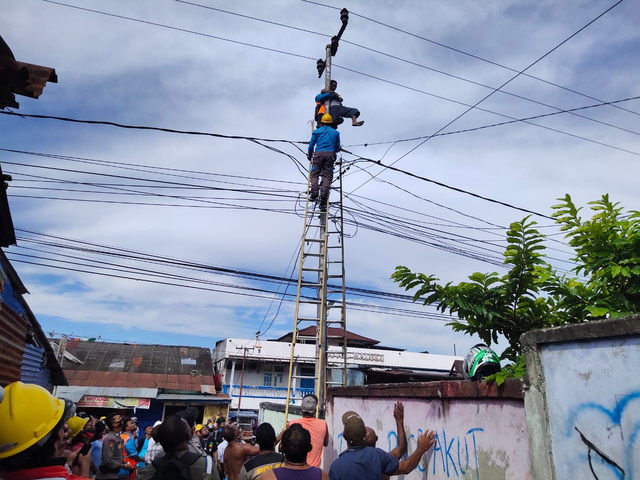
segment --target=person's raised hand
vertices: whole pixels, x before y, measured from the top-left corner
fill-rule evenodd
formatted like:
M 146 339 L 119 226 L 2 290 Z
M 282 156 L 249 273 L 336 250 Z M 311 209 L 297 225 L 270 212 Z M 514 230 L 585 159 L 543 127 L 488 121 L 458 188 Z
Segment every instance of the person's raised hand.
M 423 452 L 428 451 L 435 443 L 435 431 L 426 430 L 423 434 L 419 435 L 417 442 L 417 448 Z
M 394 408 L 393 415 L 396 420 L 397 421 L 404 422 L 404 405 L 400 402 L 396 402 L 394 406 Z

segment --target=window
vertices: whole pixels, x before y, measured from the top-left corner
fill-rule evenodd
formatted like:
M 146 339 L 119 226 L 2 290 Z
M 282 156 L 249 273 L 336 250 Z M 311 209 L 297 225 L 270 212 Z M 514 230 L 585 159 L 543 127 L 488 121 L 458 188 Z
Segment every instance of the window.
M 315 367 L 301 367 L 301 376 L 311 377 L 307 379 L 300 379 L 300 388 L 305 389 L 313 389 L 315 381 L 314 377 L 315 375 Z
M 272 386 L 272 379 L 273 375 L 272 372 L 265 372 L 264 375 L 264 379 L 263 386 Z
M 283 373 L 284 373 L 284 366 L 274 366 L 273 369 L 274 372 Z

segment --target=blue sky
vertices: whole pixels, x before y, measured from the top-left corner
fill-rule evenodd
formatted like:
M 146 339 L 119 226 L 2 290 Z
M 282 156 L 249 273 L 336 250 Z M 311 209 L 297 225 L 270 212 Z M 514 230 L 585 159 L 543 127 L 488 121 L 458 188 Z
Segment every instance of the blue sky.
M 579 1 L 397 2 L 324 2 L 324 6 L 301 1 L 195 2 L 218 11 L 171 0 L 110 1 L 70 0 L 61 3 L 140 20 L 133 21 L 40 0 L 4 1 L 0 30 L 18 60 L 56 68 L 60 83 L 48 84 L 39 100 L 20 97 L 20 112 L 251 137 L 308 141 L 315 94 L 323 87 L 314 63 L 341 25 L 338 8 L 347 7 L 352 13 L 332 71 L 346 104 L 361 109 L 364 127 L 341 126 L 342 143 L 354 154 L 376 160 L 469 191 L 548 215 L 555 199 L 569 192 L 580 206 L 607 193 L 627 207 L 637 209 L 638 100 L 606 106 L 576 112 L 588 119 L 564 113 L 539 120 L 436 137 L 405 156 L 422 141 L 391 143 L 395 140 L 431 135 L 474 104 L 496 88 L 514 76 L 516 71 L 522 70 L 607 9 L 613 2 Z M 265 338 L 278 337 L 293 328 L 293 304 L 268 293 L 259 298 L 216 291 L 253 292 L 250 288 L 278 289 L 278 285 L 181 267 L 146 263 L 60 247 L 56 242 L 77 247 L 79 241 L 206 265 L 288 277 L 302 230 L 299 200 L 307 182 L 287 153 L 306 166 L 305 155 L 292 143 L 275 143 L 278 153 L 248 141 L 124 129 L 0 115 L 0 148 L 56 155 L 46 157 L 0 151 L 0 165 L 15 177 L 8 192 L 20 241 L 6 252 L 31 293 L 26 299 L 46 330 L 123 341 L 210 346 L 223 337 L 251 337 L 270 326 Z M 505 271 L 499 266 L 445 250 L 452 246 L 485 257 L 501 258 L 505 226 L 525 214 L 374 166 L 355 162 L 344 177 L 345 191 L 356 193 L 345 202 L 357 225 L 347 226 L 345 242 L 347 285 L 402 294 L 389 278 L 396 265 L 403 265 L 459 283 L 474 271 Z M 481 104 L 445 129 L 445 133 L 542 114 L 637 96 L 640 10 L 627 0 L 526 72 L 503 88 Z M 392 346 L 437 353 L 463 352 L 478 340 L 451 331 L 442 320 L 353 309 L 348 312 L 348 328 Z M 447 232 L 448 241 L 431 229 L 414 238 L 440 244 L 441 249 L 399 238 L 401 225 L 384 234 L 366 227 L 387 226 L 400 215 L 402 224 L 416 223 Z M 176 284 L 175 275 L 188 276 L 209 291 L 139 281 L 153 278 L 133 268 L 155 269 Z M 97 261 L 118 264 L 120 278 L 45 267 L 53 264 L 94 271 Z M 422 312 L 434 309 L 354 296 L 353 301 L 368 309 L 387 306 Z M 569 246 L 551 242 L 555 268 L 571 268 Z M 538 218 L 547 233 L 558 233 L 549 220 Z M 212 202 L 233 203 L 243 208 L 211 208 Z M 359 210 L 376 209 L 373 218 L 357 217 Z M 241 289 L 213 286 L 211 282 L 240 284 Z M 190 206 L 131 205 L 136 201 Z M 222 192 L 220 187 L 261 192 Z M 262 22 L 256 18 L 291 26 L 299 30 Z M 471 237 L 462 243 L 453 233 Z

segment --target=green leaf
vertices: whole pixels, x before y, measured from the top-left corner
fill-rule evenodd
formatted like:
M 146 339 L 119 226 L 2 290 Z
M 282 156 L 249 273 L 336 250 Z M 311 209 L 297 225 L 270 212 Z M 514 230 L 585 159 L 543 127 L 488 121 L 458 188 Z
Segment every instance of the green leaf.
M 611 267 L 611 273 L 614 278 L 620 274 L 622 267 L 618 265 L 615 265 Z

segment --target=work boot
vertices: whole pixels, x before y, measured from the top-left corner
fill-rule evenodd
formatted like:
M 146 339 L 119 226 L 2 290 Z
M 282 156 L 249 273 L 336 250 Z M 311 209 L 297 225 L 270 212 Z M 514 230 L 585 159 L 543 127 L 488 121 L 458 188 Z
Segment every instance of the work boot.
M 320 209 L 321 212 L 325 212 L 327 208 L 328 202 L 328 198 L 326 197 L 320 197 L 319 203 Z
M 318 192 L 311 192 L 309 198 L 310 201 L 316 201 L 318 198 Z
M 357 121 L 357 117 L 355 116 L 354 116 L 350 118 L 352 118 L 352 126 L 362 126 L 364 123 L 364 121 Z

